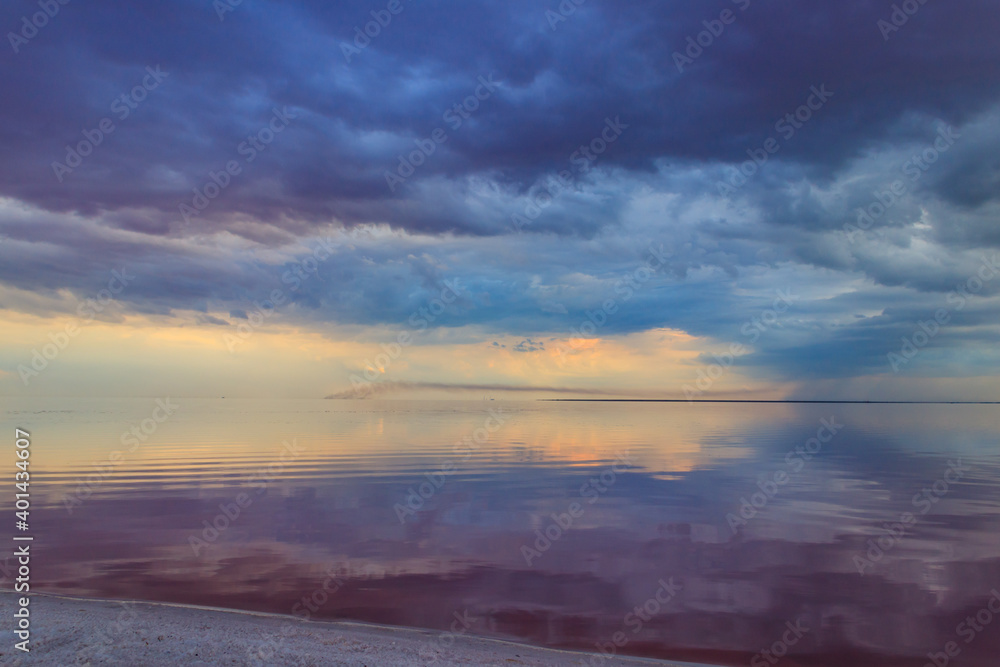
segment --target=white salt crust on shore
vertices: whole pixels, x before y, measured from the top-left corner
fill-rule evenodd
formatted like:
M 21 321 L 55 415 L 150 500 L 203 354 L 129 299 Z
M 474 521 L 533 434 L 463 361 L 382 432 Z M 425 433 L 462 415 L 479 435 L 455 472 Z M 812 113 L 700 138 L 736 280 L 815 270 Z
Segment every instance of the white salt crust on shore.
M 341 622 L 308 622 L 292 617 L 143 602 L 127 603 L 32 594 L 30 603 L 31 637 L 29 655 L 15 649 L 14 614 L 17 607 L 16 594 L 4 590 L 0 602 L 0 665 L 43 665 L 216 666 L 269 665 L 301 667 L 335 665 L 374 667 L 449 666 L 579 666 L 587 663 L 602 666 L 688 667 L 690 663 L 624 658 L 605 659 L 588 654 L 553 650 L 470 636 L 458 636 L 449 647 L 441 641 L 439 632 Z

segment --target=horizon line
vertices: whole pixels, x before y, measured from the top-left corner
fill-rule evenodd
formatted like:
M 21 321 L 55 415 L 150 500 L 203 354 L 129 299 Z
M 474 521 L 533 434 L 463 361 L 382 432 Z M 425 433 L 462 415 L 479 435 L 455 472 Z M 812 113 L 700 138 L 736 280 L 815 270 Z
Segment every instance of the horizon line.
M 543 398 L 536 401 L 567 402 L 638 402 L 661 403 L 789 403 L 812 404 L 937 404 L 1000 405 L 1000 401 L 959 401 L 927 400 L 923 401 L 885 400 L 810 400 L 788 399 L 609 399 L 587 398 Z

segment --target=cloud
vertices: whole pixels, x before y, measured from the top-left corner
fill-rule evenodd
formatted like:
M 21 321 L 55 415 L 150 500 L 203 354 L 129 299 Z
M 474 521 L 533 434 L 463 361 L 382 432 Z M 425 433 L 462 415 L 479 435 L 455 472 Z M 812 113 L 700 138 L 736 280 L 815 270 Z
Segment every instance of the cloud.
M 516 352 L 528 352 L 545 351 L 545 343 L 542 341 L 534 341 L 529 338 L 522 341 L 510 349 Z
M 825 83 L 837 92 L 820 117 L 784 146 L 779 159 L 826 177 L 870 147 L 897 139 L 900 120 L 922 114 L 961 124 L 994 104 L 1000 89 L 995 35 L 1000 19 L 987 5 L 927 6 L 888 44 L 875 28 L 884 8 L 868 2 L 803 8 L 789 1 L 753 4 L 687 71 L 678 72 L 672 56 L 711 17 L 700 5 L 646 4 L 630 7 L 594 0 L 553 31 L 541 6 L 524 1 L 468 4 L 454 1 L 410 8 L 348 64 L 340 47 L 368 17 L 367 8 L 347 3 L 332 8 L 313 1 L 245 6 L 221 23 L 201 2 L 181 2 L 135 14 L 110 4 L 65 13 L 46 30 L 44 47 L 36 43 L 0 74 L 7 100 L 0 114 L 0 137 L 8 148 L 0 158 L 0 193 L 53 211 L 116 214 L 112 224 L 156 234 L 187 233 L 178 208 L 235 159 L 243 169 L 190 227 L 239 231 L 246 217 L 290 231 L 335 220 L 348 224 L 384 222 L 418 233 L 504 234 L 514 209 L 483 209 L 479 184 L 516 194 L 565 169 L 586 180 L 593 166 L 651 173 L 659 160 L 733 164 L 746 160 L 746 149 L 774 134 L 774 122 L 803 104 L 811 86 Z M 448 137 L 396 194 L 389 190 L 384 175 L 439 127 Z M 51 167 L 105 118 L 116 128 L 59 184 Z M 943 184 L 952 197 L 973 204 L 991 199 L 995 173 L 977 168 L 975 178 Z M 536 225 L 557 233 L 593 232 L 613 222 L 613 205 L 596 218 L 551 215 Z M 267 126 L 277 108 L 299 116 L 250 160 L 239 146 Z M 574 153 L 600 136 L 607 118 L 618 118 L 630 128 L 592 164 Z M 455 128 L 446 113 L 475 95 L 481 76 L 503 83 Z M 141 85 L 149 67 L 162 69 L 166 76 L 133 110 L 114 103 Z M 23 8 L 11 5 L 7 23 L 15 23 Z M 571 211 L 571 195 L 559 207 Z M 845 48 L 844 34 L 857 37 Z
M 65 10 L 0 73 L 5 99 L 0 114 L 0 306 L 43 316 L 69 312 L 105 289 L 112 271 L 126 267 L 138 276 L 114 301 L 122 313 L 204 323 L 220 327 L 247 320 L 277 290 L 280 321 L 314 331 L 349 330 L 359 339 L 414 327 L 414 317 L 454 278 L 466 286 L 457 300 L 427 324 L 428 338 L 446 331 L 517 352 L 540 352 L 547 337 L 570 337 L 597 317 L 602 338 L 666 328 L 686 332 L 711 348 L 748 340 L 741 330 L 769 306 L 777 290 L 794 288 L 804 295 L 781 324 L 755 340 L 738 362 L 747 372 L 774 379 L 840 378 L 886 371 L 885 356 L 1000 247 L 1000 151 L 1000 16 L 988 3 L 928 4 L 887 41 L 876 25 L 888 12 L 881 3 L 752 3 L 682 72 L 673 59 L 717 12 L 697 4 L 590 1 L 553 29 L 542 6 L 528 1 L 412 4 L 349 62 L 342 52 L 372 8 L 356 3 L 245 3 L 221 21 L 205 2 L 182 1 L 133 12 L 112 3 Z M 1000 282 L 987 282 L 921 358 L 929 371 L 965 374 L 997 363 L 985 349 L 995 341 Z M 823 85 L 835 94 L 789 137 L 777 127 Z M 645 259 L 650 243 L 671 249 L 666 265 L 641 284 L 626 281 Z M 771 137 L 781 146 L 732 193 L 720 191 Z M 897 180 L 907 186 L 862 234 L 846 234 Z M 101 141 L 66 174 L 53 169 L 90 137 Z M 317 244 L 335 236 L 337 245 L 314 269 L 302 274 Z M 960 134 L 952 146 L 926 158 L 946 125 Z M 16 25 L 30 1 L 0 10 L 0 19 Z M 402 160 L 414 168 L 392 189 L 385 181 Z M 180 204 L 207 204 L 186 220 Z M 929 161 L 911 179 L 914 157 Z M 115 131 L 95 133 L 107 117 Z
M 596 390 L 577 388 L 497 384 L 475 384 L 385 381 L 370 384 L 362 391 L 352 389 L 326 396 L 325 399 L 356 399 L 378 397 L 409 391 L 423 390 L 453 392 L 482 392 L 551 393 L 569 395 L 603 396 L 630 395 L 634 392 L 618 389 Z

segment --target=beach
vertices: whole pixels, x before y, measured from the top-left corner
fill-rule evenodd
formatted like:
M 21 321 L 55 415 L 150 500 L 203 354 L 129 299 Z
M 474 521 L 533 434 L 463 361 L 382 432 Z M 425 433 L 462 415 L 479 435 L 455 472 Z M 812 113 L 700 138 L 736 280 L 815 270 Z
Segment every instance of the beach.
M 564 666 L 585 664 L 635 666 L 688 667 L 691 663 L 625 658 L 606 659 L 595 655 L 546 649 L 472 636 L 455 636 L 453 642 L 442 642 L 440 632 L 342 622 L 312 622 L 286 616 L 178 605 L 69 598 L 35 593 L 30 597 L 31 621 L 30 654 L 13 649 L 16 638 L 12 630 L 0 630 L 0 663 L 11 665 L 186 665 L 192 667 L 214 665 L 261 665 L 290 666 L 331 665 L 385 667 L 484 665 Z M 0 597 L 0 615 L 9 619 L 15 611 L 16 595 L 5 590 Z

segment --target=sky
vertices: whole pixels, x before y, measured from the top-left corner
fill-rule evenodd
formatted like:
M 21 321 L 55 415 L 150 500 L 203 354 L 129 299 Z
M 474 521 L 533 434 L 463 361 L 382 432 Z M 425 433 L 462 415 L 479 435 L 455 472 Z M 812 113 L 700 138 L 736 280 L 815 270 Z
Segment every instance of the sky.
M 1000 11 L 989 1 L 941 2 L 729 0 L 701 3 L 582 0 L 535 2 L 178 0 L 168 3 L 14 1 L 0 9 L 0 91 L 0 396 L 193 396 L 382 398 L 436 396 L 1000 400 L 997 345 L 1000 308 Z

